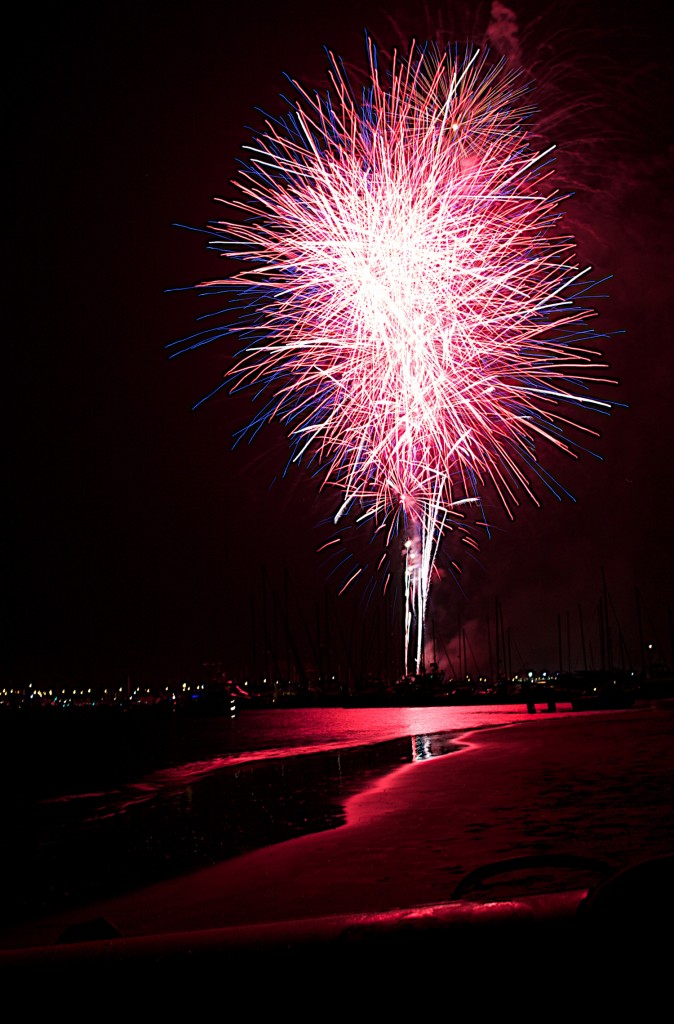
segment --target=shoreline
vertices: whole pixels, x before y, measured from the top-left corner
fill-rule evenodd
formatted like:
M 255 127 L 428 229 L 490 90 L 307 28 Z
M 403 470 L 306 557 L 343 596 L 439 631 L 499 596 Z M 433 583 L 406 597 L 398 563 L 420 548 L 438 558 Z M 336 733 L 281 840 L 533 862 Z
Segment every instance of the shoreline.
M 473 869 L 509 857 L 561 852 L 605 861 L 614 871 L 650 856 L 669 854 L 674 850 L 674 701 L 621 711 L 551 716 L 535 715 L 525 721 L 462 731 L 456 738 L 462 749 L 440 757 L 399 766 L 344 802 L 346 822 L 331 829 L 286 840 L 111 900 L 0 932 L 0 949 L 54 944 L 67 926 L 95 916 L 107 919 L 127 938 L 323 917 L 342 913 L 381 913 L 392 909 L 436 904 L 448 900 L 457 884 Z

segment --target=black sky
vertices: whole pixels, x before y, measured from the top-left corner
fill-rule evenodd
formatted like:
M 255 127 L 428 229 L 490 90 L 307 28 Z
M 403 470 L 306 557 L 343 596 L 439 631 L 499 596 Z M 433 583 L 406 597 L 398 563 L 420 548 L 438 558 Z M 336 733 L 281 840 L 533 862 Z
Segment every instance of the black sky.
M 232 674 L 250 665 L 253 635 L 260 636 L 262 596 L 268 601 L 267 629 L 311 662 L 338 581 L 316 550 L 327 535 L 320 522 L 332 509 L 300 471 L 278 480 L 285 463 L 283 435 L 272 429 L 232 452 L 231 434 L 251 416 L 247 398 L 221 397 L 192 413 L 192 404 L 218 383 L 230 349 L 222 345 L 169 362 L 165 345 L 192 331 L 204 301 L 174 289 L 223 272 L 201 235 L 176 228 L 176 222 L 201 227 L 220 213 L 211 197 L 225 195 L 250 124 L 260 124 L 254 108 L 277 109 L 285 72 L 319 84 L 326 64 L 322 45 L 359 60 L 365 27 L 386 46 L 398 31 L 423 36 L 437 17 L 432 6 L 347 1 L 336 10 L 307 3 L 231 5 L 101 2 L 88 8 L 22 9 L 7 43 L 10 191 L 4 193 L 10 224 L 5 432 L 9 521 L 5 531 L 3 679 L 49 681 L 177 678 L 219 658 Z M 463 559 L 462 589 L 449 580 L 433 594 L 438 647 L 457 658 L 456 632 L 460 618 L 479 668 L 488 662 L 479 637 L 498 597 L 511 635 L 513 665 L 559 667 L 558 623 L 562 625 L 564 660 L 582 668 L 579 625 L 583 615 L 587 657 L 599 661 L 596 619 L 604 569 L 616 661 L 641 666 L 641 639 L 651 639 L 671 665 L 673 487 L 672 483 L 671 68 L 664 6 L 603 3 L 591 9 L 511 3 L 541 65 L 577 60 L 578 73 L 563 75 L 576 97 L 591 86 L 587 128 L 574 124 L 586 181 L 569 208 L 582 256 L 599 277 L 612 274 L 601 309 L 603 330 L 624 332 L 604 345 L 620 387 L 612 396 L 630 406 L 601 423 L 600 460 L 552 462 L 551 467 L 578 501 L 543 500 L 542 510 L 524 506 L 513 524 L 502 520 L 476 559 Z M 379 623 L 374 597 L 365 612 L 365 585 L 340 605 L 332 641 L 334 650 L 362 651 L 361 620 Z M 282 635 L 283 608 L 293 606 L 291 637 Z M 478 22 L 487 5 L 464 16 Z

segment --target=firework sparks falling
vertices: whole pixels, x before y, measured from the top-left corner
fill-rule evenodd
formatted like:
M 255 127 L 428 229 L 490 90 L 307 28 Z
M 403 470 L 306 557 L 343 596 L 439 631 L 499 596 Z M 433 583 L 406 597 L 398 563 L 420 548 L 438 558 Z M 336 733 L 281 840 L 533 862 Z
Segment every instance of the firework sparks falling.
M 251 158 L 235 183 L 240 197 L 226 202 L 238 216 L 212 225 L 215 246 L 240 265 L 229 277 L 202 284 L 208 290 L 235 289 L 244 311 L 236 323 L 209 329 L 186 342 L 190 348 L 232 333 L 244 344 L 224 383 L 263 391 L 268 400 L 249 426 L 252 432 L 274 418 L 287 425 L 294 461 L 307 460 L 322 471 L 322 483 L 339 491 L 335 521 L 355 509 L 359 520 L 403 532 L 405 540 L 405 666 L 422 664 L 424 619 L 433 565 L 440 544 L 462 506 L 493 490 L 510 516 L 521 492 L 536 501 L 536 482 L 555 486 L 538 462 L 539 448 L 546 442 L 575 456 L 581 447 L 568 436 L 569 428 L 594 434 L 563 407 L 608 410 L 609 404 L 589 396 L 589 381 L 600 381 L 600 354 L 586 346 L 594 338 L 582 300 L 586 272 L 575 263 L 575 242 L 559 230 L 561 196 L 554 190 L 549 152 L 534 152 L 529 145 L 528 85 L 518 70 L 479 52 L 413 46 L 407 56 L 394 55 L 385 71 L 369 41 L 368 83 L 359 102 L 340 63 L 330 54 L 330 93 L 308 95 L 296 81 L 297 98 L 284 120 L 271 120 L 249 148 Z

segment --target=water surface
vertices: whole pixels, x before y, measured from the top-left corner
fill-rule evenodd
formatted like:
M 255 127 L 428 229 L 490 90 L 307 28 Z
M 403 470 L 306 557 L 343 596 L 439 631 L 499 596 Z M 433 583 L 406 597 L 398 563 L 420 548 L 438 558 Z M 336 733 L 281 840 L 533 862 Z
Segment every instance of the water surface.
M 523 707 L 509 705 L 465 708 L 329 708 L 249 710 L 234 718 L 187 719 L 164 713 L 100 718 L 86 711 L 79 716 L 15 721 L 11 730 L 5 728 L 1 753 L 6 796 L 0 854 L 3 923 L 117 894 L 166 878 L 173 877 L 271 843 L 343 824 L 343 801 L 380 775 L 410 761 L 445 755 L 456 749 L 457 736 L 468 730 L 505 725 L 531 718 Z

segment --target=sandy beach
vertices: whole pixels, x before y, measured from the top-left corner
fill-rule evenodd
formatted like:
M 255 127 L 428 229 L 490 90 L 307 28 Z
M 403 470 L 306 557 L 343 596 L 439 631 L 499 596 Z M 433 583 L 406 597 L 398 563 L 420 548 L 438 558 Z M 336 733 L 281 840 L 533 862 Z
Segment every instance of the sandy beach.
M 260 849 L 179 879 L 163 882 L 121 898 L 0 932 L 0 950 L 54 945 L 69 925 L 105 917 L 125 939 L 339 915 L 377 913 L 450 901 L 456 885 L 473 869 L 502 859 L 545 854 L 561 854 L 598 859 L 612 871 L 674 852 L 674 702 L 649 703 L 624 711 L 582 713 L 556 719 L 540 714 L 523 723 L 464 734 L 459 752 L 401 766 L 347 801 L 344 826 Z
M 346 826 L 256 851 L 179 881 L 149 889 L 116 906 L 115 920 L 123 934 L 142 934 L 146 928 L 161 932 L 352 912 L 379 911 L 446 900 L 465 873 L 482 864 L 529 853 L 564 852 L 599 857 L 618 869 L 638 859 L 671 852 L 674 847 L 674 754 L 672 717 L 644 712 L 616 712 L 547 722 L 542 716 L 528 724 L 469 734 L 462 751 L 431 761 L 403 766 L 348 802 Z M 645 717 L 650 728 L 640 729 Z

